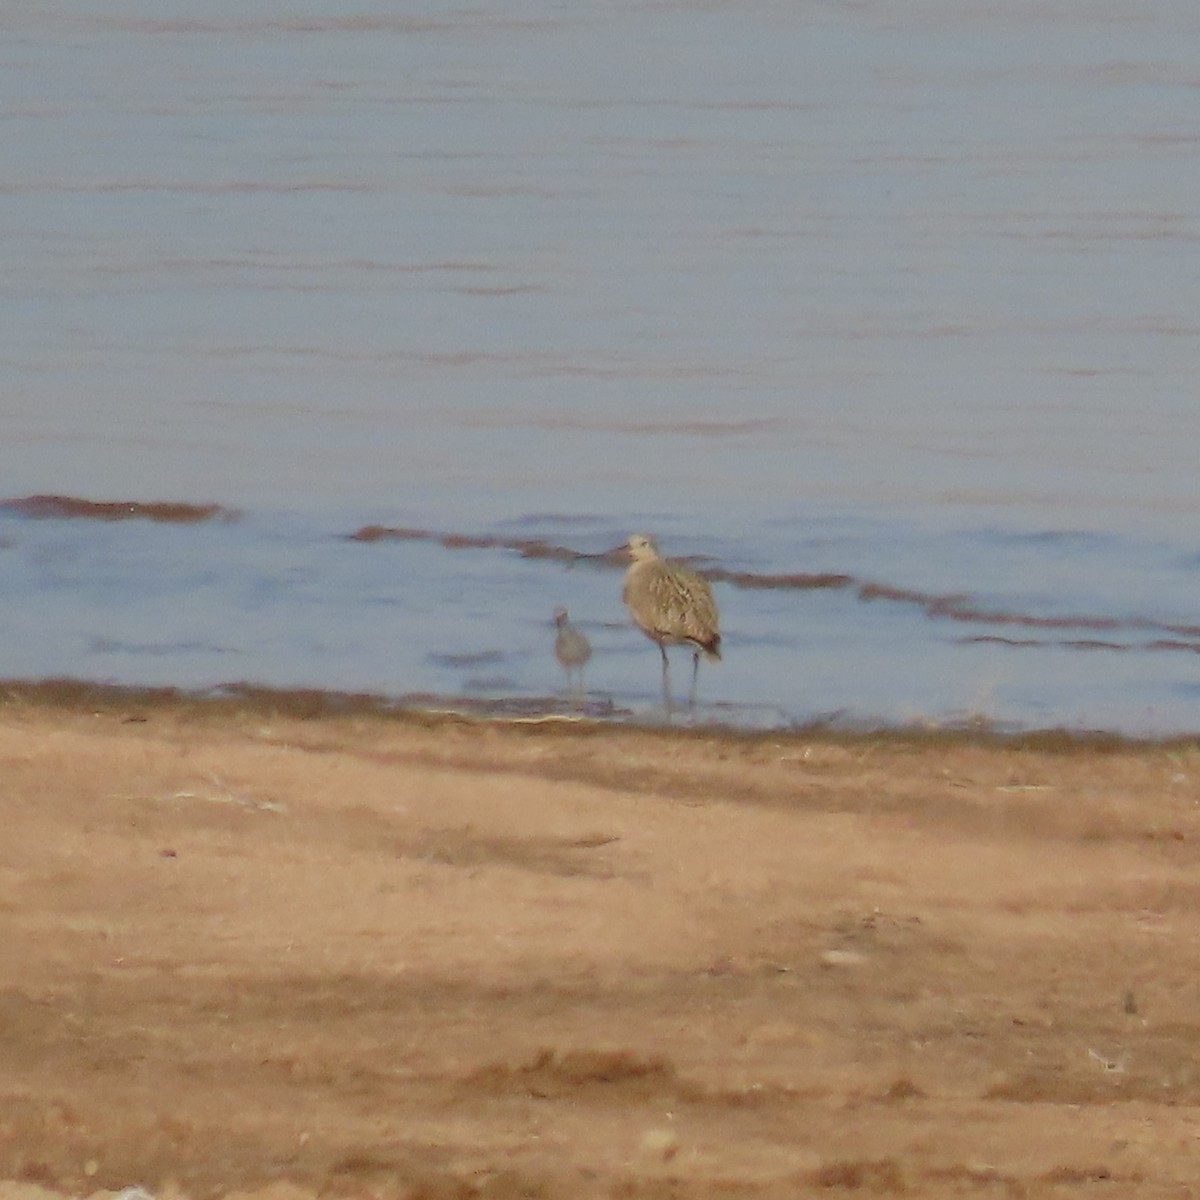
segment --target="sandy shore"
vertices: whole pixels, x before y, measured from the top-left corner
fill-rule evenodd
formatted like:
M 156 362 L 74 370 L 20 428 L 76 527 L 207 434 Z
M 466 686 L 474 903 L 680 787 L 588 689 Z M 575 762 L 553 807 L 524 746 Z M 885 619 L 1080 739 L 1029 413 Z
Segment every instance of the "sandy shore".
M 0 709 L 0 959 L 0 1195 L 83 1195 L 140 1184 L 158 1196 L 561 1197 L 756 1197 L 903 1192 L 924 1196 L 1186 1195 L 1200 1177 L 1200 808 L 1200 749 L 1193 745 L 1024 744 L 959 736 L 755 737 L 542 723 L 281 714 L 268 700 L 221 705 L 139 699 L 50 701 L 38 690 L 11 689 Z

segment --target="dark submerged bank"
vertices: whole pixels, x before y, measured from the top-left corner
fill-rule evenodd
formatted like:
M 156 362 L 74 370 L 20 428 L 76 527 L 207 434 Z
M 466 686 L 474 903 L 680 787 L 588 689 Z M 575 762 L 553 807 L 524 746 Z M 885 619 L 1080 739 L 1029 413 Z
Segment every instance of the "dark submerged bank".
M 195 524 L 212 520 L 230 520 L 238 518 L 237 511 L 216 503 L 200 504 L 172 501 L 99 501 L 63 495 L 39 494 L 26 497 L 0 500 L 0 510 L 35 519 L 76 519 L 110 521 L 141 520 L 175 524 Z
M 816 741 L 850 747 L 881 744 L 915 750 L 967 746 L 1055 753 L 1117 753 L 1132 749 L 1200 750 L 1200 732 L 1157 737 L 1130 736 L 1109 731 L 1061 728 L 1004 730 L 978 720 L 957 724 L 840 724 L 828 719 L 783 728 L 746 730 L 720 723 L 665 725 L 658 722 L 641 722 L 598 706 L 599 711 L 576 711 L 553 702 L 424 696 L 390 697 L 378 693 L 276 688 L 237 682 L 206 691 L 107 684 L 68 678 L 39 679 L 0 679 L 0 715 L 32 706 L 78 714 L 103 715 L 136 724 L 159 714 L 185 719 L 289 719 L 314 722 L 347 718 L 432 728 L 477 725 L 528 736 L 605 738 L 634 732 L 668 740 L 718 742 L 732 750 L 807 744 Z
M 989 605 L 970 593 L 942 593 L 893 585 L 843 572 L 763 572 L 732 570 L 698 556 L 683 556 L 679 558 L 711 582 L 724 583 L 741 590 L 766 591 L 846 590 L 862 603 L 882 602 L 917 607 L 930 619 L 1050 632 L 1078 630 L 1119 635 L 1123 632 L 1132 640 L 1122 641 L 1092 637 L 1020 638 L 1003 635 L 967 635 L 962 642 L 990 642 L 1011 647 L 1052 646 L 1074 649 L 1181 651 L 1200 654 L 1200 623 L 1171 622 L 1136 614 L 1118 616 L 1098 613 L 1043 614 Z M 621 548 L 591 554 L 537 538 L 508 538 L 490 535 L 442 532 L 419 528 L 366 525 L 345 536 L 350 542 L 432 541 L 449 550 L 508 550 L 525 559 L 540 559 L 599 569 L 623 569 L 629 560 Z M 1140 635 L 1165 635 L 1141 641 Z

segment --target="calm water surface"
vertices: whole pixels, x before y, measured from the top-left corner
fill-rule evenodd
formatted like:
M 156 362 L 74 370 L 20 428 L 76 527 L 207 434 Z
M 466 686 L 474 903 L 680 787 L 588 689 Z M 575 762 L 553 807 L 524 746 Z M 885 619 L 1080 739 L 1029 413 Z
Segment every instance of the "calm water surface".
M 99 500 L 217 502 L 240 515 L 190 524 L 41 517 L 0 508 L 1 673 L 205 687 L 235 680 L 553 705 L 564 684 L 551 652 L 553 607 L 566 603 L 596 647 L 587 678 L 595 704 L 653 719 L 658 655 L 625 621 L 615 566 L 520 552 L 530 539 L 589 556 L 640 530 L 719 574 L 727 660 L 700 673 L 705 715 L 738 723 L 992 719 L 1010 726 L 1096 726 L 1130 732 L 1200 731 L 1200 401 L 1200 103 L 1200 8 L 1171 0 L 919 1 L 837 3 L 363 4 L 344 14 L 290 0 L 187 5 L 14 0 L 0 24 L 0 496 L 56 493 Z M 489 545 L 451 549 L 438 536 L 353 540 L 365 524 L 475 538 Z M 842 575 L 837 587 L 763 586 L 771 575 Z

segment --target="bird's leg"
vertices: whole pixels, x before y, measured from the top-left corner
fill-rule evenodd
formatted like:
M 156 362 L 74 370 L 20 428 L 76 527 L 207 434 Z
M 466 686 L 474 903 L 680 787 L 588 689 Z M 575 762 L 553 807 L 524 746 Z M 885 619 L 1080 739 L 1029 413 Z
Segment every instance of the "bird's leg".
M 669 679 L 669 665 L 664 643 L 660 641 L 659 646 L 662 659 L 663 694 L 666 713 L 669 720 L 672 713 L 672 702 Z
M 698 671 L 700 656 L 700 652 L 697 648 L 693 654 L 693 673 L 689 698 L 689 707 L 694 709 L 695 705 Z

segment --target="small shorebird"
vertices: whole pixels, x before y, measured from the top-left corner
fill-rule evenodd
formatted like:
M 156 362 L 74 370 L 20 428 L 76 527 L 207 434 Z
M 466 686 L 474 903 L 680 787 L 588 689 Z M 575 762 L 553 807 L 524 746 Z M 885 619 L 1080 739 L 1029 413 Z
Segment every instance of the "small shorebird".
M 592 651 L 589 641 L 583 633 L 569 621 L 567 609 L 559 607 L 555 612 L 554 617 L 557 628 L 554 648 L 556 657 L 566 672 L 569 693 L 576 694 L 573 685 L 573 672 L 578 671 L 578 684 L 579 694 L 583 693 L 583 667 L 590 658 Z
M 654 541 L 645 534 L 633 534 L 626 544 L 632 561 L 624 576 L 622 594 L 633 621 L 649 638 L 658 644 L 662 658 L 664 704 L 669 715 L 672 708 L 666 644 L 689 644 L 693 649 L 693 673 L 688 705 L 694 707 L 700 653 L 719 660 L 721 638 L 718 627 L 718 612 L 708 582 L 695 572 L 679 564 L 660 557 Z

